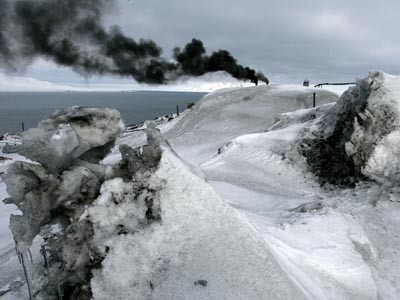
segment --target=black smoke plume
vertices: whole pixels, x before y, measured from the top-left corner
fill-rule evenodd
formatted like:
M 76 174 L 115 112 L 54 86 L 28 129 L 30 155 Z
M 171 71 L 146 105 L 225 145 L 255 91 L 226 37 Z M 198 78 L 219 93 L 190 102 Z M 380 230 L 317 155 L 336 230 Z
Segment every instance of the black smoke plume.
M 137 82 L 152 84 L 164 84 L 174 80 L 183 75 L 198 76 L 215 71 L 226 71 L 234 77 L 241 80 L 249 80 L 256 84 L 260 80 L 268 83 L 268 79 L 261 73 L 237 63 L 236 59 L 226 50 L 219 50 L 208 56 L 202 42 L 194 39 L 182 49 L 174 48 L 174 62 L 169 61 L 162 57 L 162 49 L 154 41 L 142 39 L 138 41 L 124 35 L 116 25 L 107 31 L 102 24 L 104 13 L 112 8 L 114 1 L 110 0 L 0 0 L 0 63 L 2 67 L 10 71 L 17 71 L 32 62 L 35 58 L 40 57 L 51 60 L 60 65 L 66 66 L 83 75 L 88 76 L 94 74 L 110 74 L 133 77 Z
M 183 74 L 195 76 L 199 76 L 208 72 L 225 71 L 234 77 L 240 80 L 249 80 L 257 85 L 259 80 L 268 84 L 269 82 L 265 75 L 248 67 L 244 67 L 237 63 L 236 59 L 226 50 L 220 50 L 212 53 L 211 56 L 206 55 L 206 50 L 202 42 L 196 39 L 192 39 L 192 41 L 185 46 L 183 50 L 179 48 L 174 48 L 174 57 L 178 63 L 179 71 Z

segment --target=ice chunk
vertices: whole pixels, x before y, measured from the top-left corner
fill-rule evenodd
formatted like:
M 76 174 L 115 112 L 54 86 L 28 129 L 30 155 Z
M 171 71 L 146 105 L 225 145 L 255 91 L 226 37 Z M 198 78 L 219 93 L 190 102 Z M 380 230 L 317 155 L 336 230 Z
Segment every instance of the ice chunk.
M 7 190 L 11 198 L 6 202 L 13 203 L 24 213 L 19 216 L 11 216 L 10 227 L 17 245 L 18 251 L 22 253 L 27 251 L 43 225 L 49 222 L 62 205 L 65 214 L 70 218 L 78 218 L 83 210 L 82 204 L 97 197 L 102 182 L 113 174 L 113 168 L 94 163 L 104 158 L 111 145 L 124 127 L 119 112 L 109 109 L 101 109 L 73 107 L 55 112 L 50 118 L 40 122 L 37 128 L 31 129 L 24 133 L 22 145 L 14 147 L 8 151 L 16 151 L 31 159 L 40 163 L 17 162 L 11 165 L 8 170 L 2 177 L 7 185 Z
M 5 151 L 10 152 L 16 152 L 34 161 L 39 162 L 51 171 L 60 172 L 70 166 L 73 160 L 79 157 L 91 149 L 105 145 L 115 140 L 118 135 L 124 130 L 124 124 L 118 111 L 111 109 L 83 108 L 75 106 L 67 109 L 57 111 L 48 118 L 40 122 L 37 128 L 30 129 L 23 133 L 22 140 L 22 145 L 11 147 L 5 147 Z
M 368 78 L 359 81 L 355 87 L 349 89 L 318 123 L 316 129 L 310 130 L 304 130 L 299 140 L 299 150 L 306 158 L 311 171 L 318 175 L 322 183 L 353 185 L 359 180 L 369 178 L 379 181 L 400 180 L 395 174 L 399 174 L 400 149 L 397 145 L 400 132 L 400 77 L 390 76 L 381 72 L 371 72 Z

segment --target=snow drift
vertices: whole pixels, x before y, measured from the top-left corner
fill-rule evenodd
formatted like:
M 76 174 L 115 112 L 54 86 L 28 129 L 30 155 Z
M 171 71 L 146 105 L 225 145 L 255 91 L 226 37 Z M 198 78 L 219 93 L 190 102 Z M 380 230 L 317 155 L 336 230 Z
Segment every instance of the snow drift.
M 231 90 L 223 90 L 208 94 L 194 106 L 191 112 L 180 120 L 165 136 L 182 158 L 197 163 L 203 162 L 213 155 L 217 153 L 218 148 L 238 136 L 244 134 L 266 131 L 273 125 L 277 114 L 312 107 L 313 93 L 316 93 L 317 105 L 321 105 L 337 101 L 339 97 L 335 94 L 321 89 L 287 86 L 264 86 L 253 87 Z
M 295 292 L 297 288 L 292 285 L 263 244 L 257 242 L 257 235 L 241 215 L 222 202 L 209 184 L 203 179 L 194 174 L 190 170 L 171 150 L 167 145 L 163 145 L 161 158 L 158 169 L 147 179 L 145 191 L 137 194 L 132 192 L 132 186 L 144 181 L 140 177 L 129 183 L 118 179 L 106 182 L 102 188 L 100 197 L 87 210 L 86 216 L 94 223 L 96 244 L 107 253 L 100 270 L 95 271 L 92 286 L 95 299 L 266 299 L 303 299 Z M 153 200 L 153 213 L 157 211 L 157 218 L 151 224 L 141 221 L 146 218 L 143 206 L 149 198 Z M 119 227 L 125 229 L 123 234 L 117 235 L 114 229 Z

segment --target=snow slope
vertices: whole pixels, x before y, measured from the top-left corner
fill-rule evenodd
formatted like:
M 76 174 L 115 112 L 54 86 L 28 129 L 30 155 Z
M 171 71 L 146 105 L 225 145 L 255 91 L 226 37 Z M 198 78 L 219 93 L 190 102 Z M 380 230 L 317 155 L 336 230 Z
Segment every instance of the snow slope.
M 336 101 L 338 98 L 336 94 L 324 90 L 297 86 L 269 86 L 263 85 L 259 86 L 225 91 L 218 91 L 209 94 L 196 104 L 190 114 L 179 121 L 173 129 L 168 132 L 165 136 L 180 156 L 191 161 L 200 162 L 205 160 L 217 153 L 218 148 L 230 140 L 242 134 L 265 131 L 273 124 L 277 114 L 304 108 L 312 107 L 312 95 L 315 91 L 317 106 Z
M 325 191 L 317 185 L 310 174 L 305 173 L 299 156 L 300 164 L 284 157 L 289 153 L 301 126 L 296 124 L 277 131 L 240 136 L 232 141 L 221 154 L 201 165 L 218 194 L 226 201 L 244 213 L 269 246 L 283 268 L 310 299 L 376 299 L 377 291 L 369 266 L 364 262 L 362 256 L 353 246 L 353 240 L 369 245 L 369 241 L 360 225 L 348 214 L 343 214 L 331 208 Z
M 353 189 L 322 189 L 312 174 L 307 172 L 305 159 L 294 149 L 298 135 L 303 129 L 314 130 L 316 125 L 332 106 L 328 105 L 315 110 L 305 109 L 279 116 L 276 123 L 269 132 L 261 132 L 267 129 L 254 126 L 253 119 L 241 120 L 233 125 L 248 124 L 244 135 L 238 129 L 236 137 L 224 143 L 226 136 L 234 136 L 235 132 L 230 123 L 222 117 L 213 123 L 204 113 L 200 118 L 193 116 L 194 121 L 203 125 L 190 127 L 190 120 L 186 120 L 187 131 L 182 130 L 182 136 L 171 134 L 171 142 L 187 161 L 198 163 L 219 196 L 234 207 L 245 214 L 249 221 L 259 233 L 289 277 L 299 286 L 309 299 L 398 299 L 400 295 L 397 271 L 400 267 L 400 258 L 396 249 L 400 241 L 395 228 L 400 225 L 400 207 L 389 200 L 399 201 L 398 189 L 372 182 L 362 184 Z M 370 95 L 369 105 L 377 107 L 375 117 L 379 118 L 379 105 L 393 106 L 390 111 L 396 112 L 396 103 L 400 102 L 397 92 L 399 87 L 398 78 L 379 73 L 379 89 Z M 383 159 L 397 151 L 395 146 L 383 151 L 380 143 L 374 153 L 378 152 Z M 223 109 L 229 112 L 232 104 L 244 98 L 237 91 L 227 94 L 232 96 L 229 105 Z M 396 159 L 390 159 L 385 172 L 395 171 L 398 166 Z M 210 95 L 209 104 L 218 106 L 219 97 Z M 396 134 L 396 129 L 388 137 L 382 139 L 382 144 L 387 143 L 388 138 Z M 220 149 L 220 154 L 216 155 L 218 145 L 223 145 Z M 176 130 L 181 129 L 177 123 Z M 288 104 L 286 110 L 291 110 Z M 213 113 L 211 108 L 208 113 Z
M 322 189 L 312 174 L 307 172 L 305 159 L 293 149 L 298 135 L 305 127 L 313 128 L 332 106 L 327 105 L 315 110 L 301 109 L 293 113 L 282 114 L 276 119 L 277 123 L 273 125 L 276 113 L 309 107 L 309 102 L 304 104 L 304 91 L 281 86 L 275 90 L 265 87 L 259 87 L 211 94 L 201 101 L 191 114 L 184 118 L 166 135 L 176 151 L 188 162 L 199 165 L 219 196 L 233 207 L 244 213 L 290 278 L 299 286 L 309 299 L 397 299 L 400 294 L 397 271 L 400 267 L 400 258 L 396 250 L 400 241 L 394 228 L 399 225 L 400 207 L 388 200 L 400 199 L 396 189 L 391 188 L 384 192 L 385 187 L 373 182 L 358 186 L 354 189 Z M 399 89 L 398 78 L 382 74 L 379 91 L 371 95 L 371 102 L 377 109 L 387 101 L 394 107 L 390 111 L 396 111 L 395 106 L 400 100 L 396 93 Z M 381 160 L 397 151 L 393 145 L 389 150 L 379 152 Z M 391 159 L 391 170 L 397 166 L 396 159 Z M 332 98 L 326 97 L 326 101 L 316 102 L 320 104 L 331 102 Z M 382 139 L 382 143 L 387 143 L 390 137 Z M 378 146 L 375 153 L 384 147 Z
M 103 268 L 95 273 L 92 283 L 95 299 L 252 299 L 305 299 L 294 284 L 288 279 L 264 244 L 259 242 L 260 238 L 242 215 L 223 202 L 207 182 L 193 173 L 170 149 L 164 147 L 159 169 L 150 177 L 150 189 L 161 191 L 159 201 L 161 208 L 161 223 L 156 223 L 136 234 L 129 234 L 122 236 L 110 235 L 112 226 L 134 220 L 128 211 L 130 195 L 114 196 L 122 190 L 130 190 L 129 184 L 116 179 L 103 185 L 101 195 L 88 212 L 98 224 L 98 245 L 110 247 L 109 253 L 102 264 Z M 110 204 L 109 198 L 126 208 L 119 210 L 117 206 Z M 138 206 L 135 215 L 141 214 Z

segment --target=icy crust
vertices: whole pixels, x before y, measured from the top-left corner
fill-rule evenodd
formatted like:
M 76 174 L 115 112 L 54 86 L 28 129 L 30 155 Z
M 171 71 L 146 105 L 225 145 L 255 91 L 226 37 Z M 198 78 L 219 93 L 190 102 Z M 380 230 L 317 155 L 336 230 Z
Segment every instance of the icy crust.
M 125 126 L 118 111 L 111 109 L 85 108 L 76 106 L 54 112 L 49 118 L 39 122 L 38 127 L 27 130 L 22 135 L 22 145 L 14 146 L 6 146 L 3 152 L 14 153 L 16 152 L 34 161 L 40 162 L 44 166 L 51 171 L 56 172 L 61 172 L 71 165 L 72 161 L 92 149 L 95 153 L 97 147 L 101 147 L 115 140 L 118 135 L 124 130 Z M 106 153 L 100 153 L 101 157 Z
M 397 144 L 400 130 L 399 121 L 400 106 L 399 77 L 390 76 L 381 72 L 372 72 L 367 79 L 358 81 L 357 85 L 345 92 L 335 106 L 320 120 L 304 130 L 299 140 L 299 150 L 306 158 L 311 171 L 320 177 L 322 183 L 328 183 L 348 185 L 354 185 L 358 180 L 368 178 L 379 181 L 398 181 L 400 149 Z
M 162 156 L 157 170 L 146 179 L 136 178 L 130 182 L 114 179 L 103 184 L 100 197 L 86 210 L 86 217 L 94 223 L 96 244 L 106 255 L 101 269 L 95 271 L 91 284 L 94 299 L 246 299 L 305 299 L 283 273 L 264 243 L 260 243 L 256 233 L 243 216 L 224 203 L 205 180 L 192 173 L 188 167 L 174 154 L 168 146 L 162 146 Z M 152 202 L 153 223 L 146 219 L 146 203 Z M 135 185 L 142 183 L 141 191 L 137 195 Z M 116 228 L 124 229 L 123 233 L 117 235 Z

